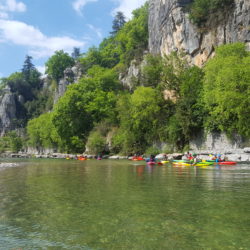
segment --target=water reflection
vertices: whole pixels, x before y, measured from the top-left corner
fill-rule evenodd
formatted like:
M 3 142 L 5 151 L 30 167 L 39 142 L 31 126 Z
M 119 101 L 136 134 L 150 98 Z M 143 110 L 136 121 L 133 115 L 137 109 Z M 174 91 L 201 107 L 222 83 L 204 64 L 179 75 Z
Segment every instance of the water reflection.
M 250 165 L 244 165 L 229 167 L 211 167 L 207 168 L 187 167 L 173 167 L 169 164 L 161 166 L 133 165 L 128 161 L 55 161 L 42 160 L 26 162 L 20 167 L 1 170 L 0 181 L 0 242 L 5 244 L 5 249 L 17 248 L 30 249 L 44 249 L 48 248 L 63 249 L 190 249 L 247 249 L 250 244 L 249 236 L 250 226 L 249 208 L 250 204 Z

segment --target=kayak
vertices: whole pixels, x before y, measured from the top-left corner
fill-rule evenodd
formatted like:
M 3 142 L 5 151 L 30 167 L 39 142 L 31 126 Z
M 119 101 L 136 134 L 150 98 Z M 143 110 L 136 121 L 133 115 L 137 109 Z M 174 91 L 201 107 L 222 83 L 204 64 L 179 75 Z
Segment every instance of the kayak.
M 202 167 L 209 166 L 213 166 L 213 164 L 196 164 L 193 166 Z
M 211 165 L 215 164 L 213 163 L 215 162 L 199 162 L 194 165 L 198 166 L 202 166 L 207 165 L 205 166 Z
M 172 162 L 183 162 L 186 163 L 191 161 L 188 160 L 172 160 Z
M 149 161 L 145 163 L 149 164 L 147 165 L 155 165 L 156 163 L 157 162 Z
M 79 157 L 78 160 L 85 161 L 83 160 L 87 160 L 87 158 L 85 158 Z
M 178 166 L 192 166 L 192 164 L 183 162 L 173 162 L 173 165 Z
M 161 161 L 162 164 L 169 163 L 169 161 Z
M 237 164 L 237 162 L 229 161 L 225 161 L 221 162 L 215 162 L 216 164 L 223 165 L 233 165 Z
M 141 157 L 135 157 L 131 159 L 134 161 L 140 161 L 145 160 Z

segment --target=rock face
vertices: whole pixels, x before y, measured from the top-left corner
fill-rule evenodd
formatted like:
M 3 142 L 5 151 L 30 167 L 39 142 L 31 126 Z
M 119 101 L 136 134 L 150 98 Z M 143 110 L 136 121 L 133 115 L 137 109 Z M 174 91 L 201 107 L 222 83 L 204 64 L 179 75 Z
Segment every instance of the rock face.
M 202 155 L 217 154 L 219 153 L 224 155 L 227 159 L 234 161 L 241 161 L 243 162 L 250 161 L 250 148 L 246 146 L 250 146 L 250 141 L 245 139 L 238 135 L 236 135 L 232 138 L 228 138 L 225 134 L 221 133 L 210 133 L 206 135 L 199 134 L 195 139 L 193 139 L 190 143 L 190 145 L 191 151 Z
M 17 119 L 16 118 L 16 110 L 15 95 L 12 93 L 11 93 L 9 88 L 5 88 L 7 89 L 4 89 L 4 94 L 0 99 L 0 135 L 3 136 L 6 132 L 11 130 L 14 129 L 13 124 L 13 120 Z
M 76 63 L 72 68 L 66 68 L 64 71 L 64 78 L 60 79 L 57 90 L 55 93 L 54 100 L 54 105 L 58 100 L 65 92 L 67 88 L 67 86 L 75 82 L 76 82 L 80 79 L 82 75 L 82 71 L 80 63 Z
M 149 15 L 149 49 L 152 54 L 169 54 L 174 51 L 183 52 L 187 55 L 188 60 L 192 63 L 198 66 L 202 66 L 214 53 L 214 48 L 220 45 L 240 41 L 246 43 L 246 44 L 250 50 L 250 0 L 235 0 L 234 6 L 230 9 L 213 14 L 202 29 L 191 23 L 188 17 L 188 13 L 184 13 L 184 7 L 192 2 L 192 0 L 150 0 Z
M 137 85 L 140 77 L 141 71 L 142 66 L 141 66 L 140 62 L 135 61 L 137 60 L 132 60 L 130 64 L 130 66 L 127 70 L 126 74 L 120 74 L 119 76 L 119 80 L 125 88 L 127 88 L 130 90 L 134 89 Z

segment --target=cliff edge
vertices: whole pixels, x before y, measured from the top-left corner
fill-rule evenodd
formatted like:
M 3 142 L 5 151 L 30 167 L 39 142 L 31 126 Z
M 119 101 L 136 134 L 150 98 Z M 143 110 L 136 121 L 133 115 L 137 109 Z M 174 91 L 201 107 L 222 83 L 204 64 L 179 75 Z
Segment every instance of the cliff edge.
M 174 51 L 186 53 L 189 62 L 201 67 L 214 53 L 214 48 L 220 45 L 237 42 L 245 42 L 250 50 L 250 0 L 235 0 L 233 7 L 212 14 L 207 21 L 202 27 L 198 27 L 190 21 L 188 12 L 184 8 L 192 2 L 192 0 L 149 0 L 149 51 L 154 54 L 167 55 Z

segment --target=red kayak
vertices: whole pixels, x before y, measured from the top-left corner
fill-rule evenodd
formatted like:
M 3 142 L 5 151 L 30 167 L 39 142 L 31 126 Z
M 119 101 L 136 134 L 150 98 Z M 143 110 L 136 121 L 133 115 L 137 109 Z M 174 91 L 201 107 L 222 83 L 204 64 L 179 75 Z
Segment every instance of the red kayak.
M 237 162 L 229 161 L 221 161 L 223 162 L 218 162 L 215 164 L 224 165 L 235 165 L 236 163 Z

